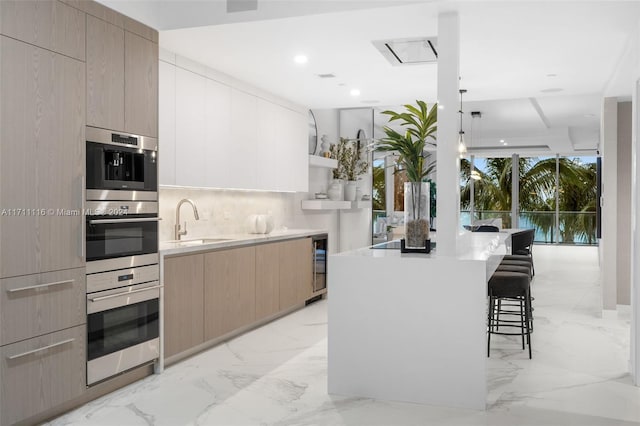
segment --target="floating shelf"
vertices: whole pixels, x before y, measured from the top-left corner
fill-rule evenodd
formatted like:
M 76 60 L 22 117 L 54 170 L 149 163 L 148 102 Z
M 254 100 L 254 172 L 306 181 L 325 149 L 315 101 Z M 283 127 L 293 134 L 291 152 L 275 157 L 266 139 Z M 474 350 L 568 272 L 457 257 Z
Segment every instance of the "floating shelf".
M 333 169 L 337 168 L 338 164 L 337 159 L 331 159 L 318 156 L 314 155 L 309 155 L 309 166 L 311 167 L 328 168 Z
M 356 209 L 371 208 L 371 200 L 363 201 L 343 201 L 323 200 L 313 199 L 311 200 L 302 200 L 301 205 L 302 210 L 347 210 Z
M 352 208 L 352 202 L 348 201 L 344 201 L 322 200 L 315 199 L 311 200 L 302 200 L 301 205 L 302 210 L 329 210 L 344 209 L 348 209 Z
M 351 207 L 352 209 L 356 209 L 371 208 L 372 204 L 371 205 L 371 200 L 360 200 L 358 201 L 351 201 Z

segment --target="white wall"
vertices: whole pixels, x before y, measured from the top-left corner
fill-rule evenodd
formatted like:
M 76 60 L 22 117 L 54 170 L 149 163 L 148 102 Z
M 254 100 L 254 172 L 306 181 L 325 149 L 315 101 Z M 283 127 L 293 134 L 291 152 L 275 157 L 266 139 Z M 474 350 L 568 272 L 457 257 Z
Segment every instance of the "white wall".
M 188 234 L 181 239 L 187 239 L 203 237 L 211 237 L 223 234 L 247 233 L 246 221 L 250 214 L 271 214 L 274 219 L 274 226 L 276 230 L 286 228 L 296 228 L 294 220 L 295 210 L 300 208 L 294 202 L 296 197 L 294 193 L 263 192 L 231 190 L 161 187 L 159 193 L 159 214 L 162 219 L 159 226 L 160 232 L 160 241 L 174 240 L 174 229 L 177 203 L 184 198 L 192 199 L 198 208 L 200 220 L 195 221 L 190 205 L 183 205 L 181 209 L 181 223 L 187 222 Z
M 617 195 L 617 98 L 605 98 L 602 107 L 601 140 L 600 144 L 602 155 L 602 233 L 601 244 L 602 302 L 603 310 L 615 310 L 617 298 L 617 266 L 616 262 L 617 252 L 617 227 L 616 223 Z
M 618 102 L 617 127 L 617 222 L 617 254 L 616 258 L 617 266 L 617 287 L 616 296 L 618 305 L 630 305 L 631 264 L 631 169 L 632 165 L 631 156 L 632 148 L 631 144 L 632 138 L 631 132 L 632 106 L 631 102 Z
M 312 228 L 327 229 L 329 232 L 329 245 L 328 249 L 329 253 L 336 253 L 340 251 L 339 242 L 339 213 L 334 210 L 303 210 L 300 208 L 302 200 L 314 198 L 316 192 L 326 192 L 328 188 L 329 183 L 332 178 L 330 169 L 313 167 L 309 169 L 309 193 L 299 193 L 294 195 L 294 214 L 292 218 L 294 227 L 299 228 Z M 328 110 L 314 109 L 313 112 L 316 119 L 318 139 L 324 134 L 328 136 L 330 141 L 335 142 L 339 136 L 339 110 Z M 320 139 L 315 152 L 320 152 Z
M 349 250 L 365 246 L 371 245 L 372 237 L 372 209 L 366 209 L 340 211 L 340 246 L 342 251 Z M 374 131 L 374 124 L 373 122 L 374 112 L 372 108 L 357 108 L 355 109 L 346 109 L 340 110 L 339 120 L 340 132 L 341 136 L 351 139 L 355 139 L 359 130 L 363 129 L 367 138 L 372 138 Z M 362 190 L 362 194 L 371 194 L 372 182 L 372 175 L 369 173 L 358 178 L 358 185 Z

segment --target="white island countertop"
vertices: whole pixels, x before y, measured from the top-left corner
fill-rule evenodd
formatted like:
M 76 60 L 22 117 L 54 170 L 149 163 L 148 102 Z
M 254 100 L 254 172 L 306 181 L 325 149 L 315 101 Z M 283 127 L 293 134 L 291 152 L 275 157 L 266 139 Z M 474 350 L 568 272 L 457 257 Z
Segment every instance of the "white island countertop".
M 364 248 L 328 256 L 328 286 L 332 295 L 328 300 L 328 390 L 331 394 L 478 409 L 485 409 L 487 387 L 486 380 L 486 349 L 487 281 L 506 252 L 505 241 L 510 241 L 511 230 L 495 233 L 461 233 L 457 245 L 459 249 L 454 256 L 438 255 L 437 247 L 429 254 L 402 254 L 399 249 Z
M 247 233 L 227 234 L 217 234 L 213 236 L 206 236 L 202 237 L 189 235 L 185 236 L 179 241 L 168 241 L 160 242 L 159 249 L 161 256 L 179 255 L 197 252 L 229 248 L 247 245 L 264 243 L 299 238 L 303 238 L 316 235 L 327 234 L 328 230 L 318 229 L 282 229 L 276 230 L 268 234 L 251 234 Z

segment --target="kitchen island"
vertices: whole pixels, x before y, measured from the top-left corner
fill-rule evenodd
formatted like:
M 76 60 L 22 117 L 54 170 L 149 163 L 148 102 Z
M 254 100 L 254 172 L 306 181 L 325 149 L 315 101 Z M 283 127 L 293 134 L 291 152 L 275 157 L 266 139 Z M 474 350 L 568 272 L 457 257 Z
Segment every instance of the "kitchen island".
M 459 235 L 457 256 L 439 256 L 436 249 L 429 254 L 401 254 L 399 250 L 364 248 L 330 256 L 328 282 L 331 293 L 328 304 L 328 392 L 333 394 L 478 409 L 485 410 L 486 392 L 486 308 L 487 282 L 506 252 L 505 241 L 510 241 L 511 231 L 492 233 L 464 233 Z

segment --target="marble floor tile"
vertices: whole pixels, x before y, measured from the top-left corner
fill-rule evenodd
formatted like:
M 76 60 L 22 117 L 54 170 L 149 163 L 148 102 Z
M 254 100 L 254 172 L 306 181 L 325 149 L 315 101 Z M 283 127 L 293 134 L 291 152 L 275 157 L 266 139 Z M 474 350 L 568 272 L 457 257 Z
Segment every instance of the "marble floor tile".
M 170 367 L 162 375 L 152 376 L 90 403 L 52 421 L 48 425 L 187 425 L 191 426 L 220 425 L 344 425 L 541 426 L 546 425 L 621 426 L 640 425 L 640 389 L 633 386 L 627 372 L 629 355 L 629 312 L 613 318 L 602 318 L 600 307 L 600 289 L 597 249 L 592 247 L 569 247 L 535 246 L 536 276 L 533 283 L 535 328 L 532 337 L 533 359 L 529 360 L 517 337 L 495 336 L 488 361 L 488 398 L 486 412 L 359 398 L 350 398 L 327 394 L 327 316 L 326 301 L 321 301 Z

